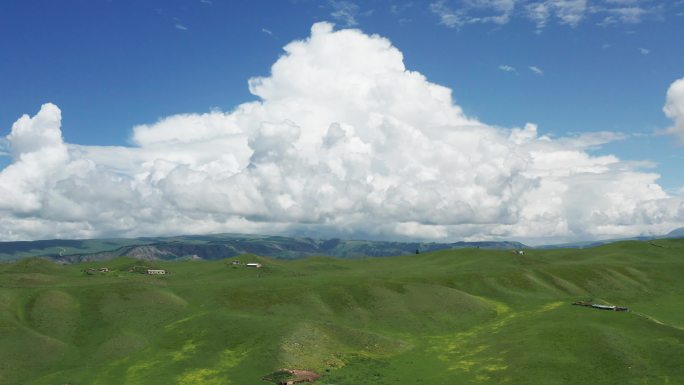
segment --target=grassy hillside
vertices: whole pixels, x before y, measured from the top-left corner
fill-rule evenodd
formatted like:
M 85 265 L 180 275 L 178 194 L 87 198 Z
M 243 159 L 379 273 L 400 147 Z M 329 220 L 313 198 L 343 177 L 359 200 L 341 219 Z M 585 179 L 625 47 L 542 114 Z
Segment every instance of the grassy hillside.
M 400 257 L 347 260 L 321 257 L 287 261 L 247 256 L 218 261 L 144 262 L 151 267 L 170 269 L 171 276 L 157 277 L 127 272 L 139 261 L 123 258 L 105 262 L 61 265 L 38 259 L 25 259 L 16 263 L 0 265 L 0 384 L 166 384 L 263 384 L 260 378 L 280 368 L 311 369 L 323 375 L 318 384 L 360 385 L 407 384 L 684 384 L 684 240 L 660 240 L 651 242 L 624 242 L 583 250 L 531 250 L 520 256 L 508 251 L 463 249 Z M 591 298 L 595 302 L 628 306 L 632 311 L 623 313 L 569 305 L 572 301 Z M 263 262 L 265 268 L 254 269 L 228 264 L 232 260 Z M 83 269 L 107 266 L 114 272 L 86 275 Z

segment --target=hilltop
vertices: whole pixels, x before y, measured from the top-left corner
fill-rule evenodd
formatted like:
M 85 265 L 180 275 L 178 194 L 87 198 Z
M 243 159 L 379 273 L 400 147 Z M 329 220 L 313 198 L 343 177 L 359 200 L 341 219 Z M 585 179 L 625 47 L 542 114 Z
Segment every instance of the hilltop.
M 363 385 L 418 384 L 684 384 L 681 358 L 684 354 L 684 311 L 680 303 L 684 292 L 684 238 L 646 242 L 628 241 L 587 249 L 527 250 L 522 255 L 509 250 L 457 249 L 386 258 L 347 259 L 322 257 L 285 260 L 247 254 L 223 260 L 144 261 L 128 258 L 64 265 L 33 257 L 0 266 L 0 383 L 29 385 L 68 384 L 184 385 L 263 384 L 261 378 L 284 368 L 314 371 L 322 376 L 315 384 Z M 574 300 L 629 307 L 630 312 L 614 312 L 570 305 Z M 129 271 L 134 265 L 169 270 L 168 276 L 149 276 Z M 112 272 L 89 275 L 83 270 L 107 266 Z M 261 262 L 262 269 L 244 267 L 247 262 Z

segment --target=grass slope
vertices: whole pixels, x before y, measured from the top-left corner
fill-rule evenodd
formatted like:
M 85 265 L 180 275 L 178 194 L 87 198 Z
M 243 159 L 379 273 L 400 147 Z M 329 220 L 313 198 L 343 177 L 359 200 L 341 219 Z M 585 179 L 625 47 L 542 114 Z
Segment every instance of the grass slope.
M 140 262 L 125 258 L 104 262 L 61 266 L 37 258 L 0 266 L 0 383 L 29 385 L 48 384 L 180 384 L 262 384 L 261 377 L 284 367 L 314 370 L 324 375 L 317 383 L 346 385 L 421 384 L 684 384 L 684 280 L 684 240 L 660 240 L 653 242 L 624 242 L 583 250 L 531 250 L 520 256 L 507 251 L 464 249 L 401 257 L 348 260 L 321 257 L 288 261 L 249 256 L 239 257 L 244 262 L 259 261 L 266 266 L 261 270 L 229 265 L 229 261 L 155 262 L 153 267 L 168 268 L 173 274 L 163 278 L 129 273 L 127 269 Z M 598 302 L 629 306 L 632 312 L 621 313 L 571 306 L 572 301 L 589 297 Z M 115 271 L 87 276 L 81 270 L 105 265 Z

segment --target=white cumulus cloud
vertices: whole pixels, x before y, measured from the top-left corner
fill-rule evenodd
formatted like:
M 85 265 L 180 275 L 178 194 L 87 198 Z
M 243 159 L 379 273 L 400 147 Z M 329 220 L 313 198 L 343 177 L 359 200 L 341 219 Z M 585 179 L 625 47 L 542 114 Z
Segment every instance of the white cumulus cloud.
M 684 78 L 680 78 L 671 84 L 667 92 L 666 103 L 663 110 L 668 117 L 674 121 L 674 123 L 666 132 L 677 136 L 682 143 L 684 143 Z
M 536 125 L 507 129 L 490 126 L 466 115 L 452 100 L 451 89 L 429 82 L 422 74 L 405 68 L 402 53 L 385 38 L 350 29 L 334 30 L 330 23 L 316 23 L 307 39 L 287 44 L 284 55 L 273 64 L 270 75 L 249 79 L 249 89 L 260 100 L 242 104 L 231 111 L 176 115 L 133 128 L 130 147 L 86 146 L 64 143 L 61 134 L 61 112 L 54 104 L 45 104 L 34 117 L 22 116 L 5 139 L 13 162 L 0 172 L 0 240 L 21 239 L 224 232 L 248 232 L 377 238 L 474 239 L 566 240 L 666 232 L 684 223 L 683 198 L 670 196 L 657 184 L 658 175 L 642 171 L 616 157 L 591 155 L 587 149 L 621 137 L 607 132 L 555 140 L 539 134 Z M 665 112 L 677 122 L 671 132 L 683 132 L 681 86 L 672 86 Z

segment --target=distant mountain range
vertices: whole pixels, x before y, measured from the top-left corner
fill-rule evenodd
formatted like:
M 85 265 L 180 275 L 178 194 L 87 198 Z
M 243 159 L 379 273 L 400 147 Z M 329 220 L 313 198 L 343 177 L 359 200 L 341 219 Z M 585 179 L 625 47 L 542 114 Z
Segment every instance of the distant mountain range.
M 198 259 L 213 260 L 227 258 L 242 254 L 254 254 L 276 258 L 291 259 L 313 256 L 330 256 L 348 258 L 392 256 L 459 248 L 505 249 L 530 248 L 521 242 L 507 241 L 462 242 L 448 243 L 400 242 L 329 239 L 319 239 L 296 237 L 226 234 L 208 235 L 164 237 L 97 239 L 83 240 L 49 240 L 0 242 L 0 261 L 11 261 L 32 256 L 45 257 L 64 263 L 73 263 L 97 260 L 105 260 L 121 256 L 126 256 L 148 260 L 175 260 Z M 664 236 L 652 237 L 641 237 L 549 245 L 535 247 L 540 249 L 561 248 L 587 248 L 624 240 L 650 240 L 664 238 L 684 238 L 684 228 L 679 228 Z
M 665 236 L 667 238 L 684 238 L 684 227 L 683 227 L 672 231 Z
M 568 248 L 587 248 L 599 246 L 620 241 L 627 241 L 631 240 L 642 241 L 646 241 L 658 239 L 675 238 L 684 238 L 684 227 L 673 230 L 673 231 L 665 235 L 657 236 L 642 236 L 627 238 L 611 239 L 605 240 L 591 241 L 546 245 L 536 247 L 536 248 L 543 249 Z
M 123 239 L 55 240 L 0 242 L 0 261 L 10 261 L 31 256 L 46 257 L 65 263 L 110 259 L 121 256 L 127 256 L 148 260 L 171 260 L 200 259 L 213 260 L 227 258 L 242 254 L 255 254 L 269 257 L 290 259 L 321 255 L 348 258 L 388 256 L 412 254 L 416 252 L 427 252 L 448 249 L 470 248 L 497 249 L 515 249 L 528 247 L 520 242 L 466 242 L 444 243 L 398 242 L 328 239 L 320 239 L 274 236 L 219 234 L 215 235 Z

